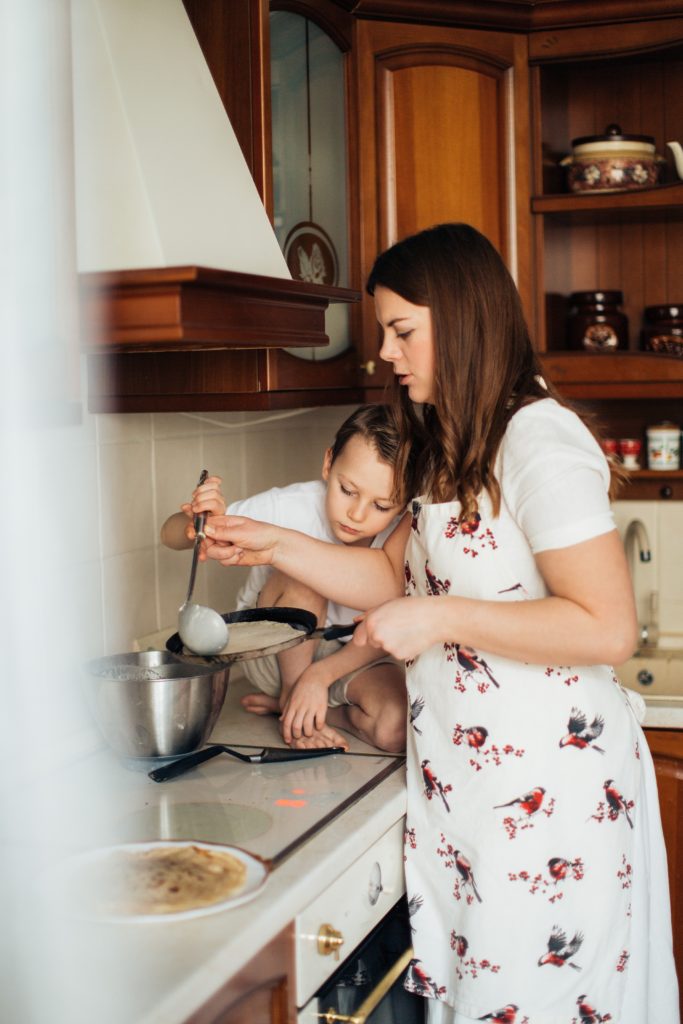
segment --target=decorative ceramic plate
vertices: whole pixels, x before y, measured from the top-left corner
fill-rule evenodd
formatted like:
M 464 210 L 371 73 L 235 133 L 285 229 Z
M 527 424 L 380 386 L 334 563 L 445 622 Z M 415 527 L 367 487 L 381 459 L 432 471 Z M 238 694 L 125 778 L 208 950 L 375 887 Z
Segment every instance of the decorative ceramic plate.
M 293 279 L 317 284 L 333 286 L 338 283 L 338 259 L 334 245 L 328 234 L 318 225 L 313 222 L 299 222 L 288 233 L 284 246 L 284 255 Z

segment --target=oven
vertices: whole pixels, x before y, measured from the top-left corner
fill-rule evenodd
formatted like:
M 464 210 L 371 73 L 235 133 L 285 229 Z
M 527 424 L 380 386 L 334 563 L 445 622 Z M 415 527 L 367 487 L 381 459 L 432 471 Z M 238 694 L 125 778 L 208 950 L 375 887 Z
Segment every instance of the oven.
M 412 955 L 409 920 L 406 901 L 403 897 L 378 925 L 339 967 L 299 1013 L 298 1024 L 366 1024 L 424 1024 L 426 999 L 404 990 L 403 984 Z
M 412 956 L 410 927 L 403 874 L 403 820 L 400 820 L 344 870 L 334 883 L 296 918 L 296 981 L 298 1024 L 392 1024 L 424 1024 L 425 1000 L 405 991 L 403 983 Z

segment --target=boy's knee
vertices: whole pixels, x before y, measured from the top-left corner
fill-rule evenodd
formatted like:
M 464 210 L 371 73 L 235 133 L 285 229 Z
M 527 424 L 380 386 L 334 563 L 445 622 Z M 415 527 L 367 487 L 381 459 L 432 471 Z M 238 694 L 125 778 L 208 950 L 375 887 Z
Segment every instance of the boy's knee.
M 386 718 L 380 717 L 376 724 L 375 739 L 375 745 L 390 753 L 401 753 L 405 751 L 406 745 L 406 718 L 387 714 Z
M 311 612 L 319 621 L 326 615 L 327 601 L 316 592 L 309 587 L 276 570 L 270 574 L 259 595 L 258 602 L 258 607 L 288 607 L 299 608 Z

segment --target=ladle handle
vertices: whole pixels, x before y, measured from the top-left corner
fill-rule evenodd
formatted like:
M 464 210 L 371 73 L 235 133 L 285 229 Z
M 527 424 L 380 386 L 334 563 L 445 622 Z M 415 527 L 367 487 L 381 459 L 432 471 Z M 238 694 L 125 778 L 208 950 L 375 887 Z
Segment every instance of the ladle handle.
M 195 537 L 188 589 L 185 604 L 189 604 L 194 588 L 201 541 L 205 537 L 204 529 L 206 518 L 206 513 L 194 515 L 193 524 L 195 532 Z M 200 475 L 197 487 L 201 486 L 208 477 L 208 470 L 203 469 Z
M 204 528 L 207 516 L 206 513 L 201 513 L 194 516 L 193 523 L 196 535 L 202 540 L 204 536 Z M 208 476 L 208 469 L 202 469 L 198 482 L 197 487 L 201 486 L 204 483 Z

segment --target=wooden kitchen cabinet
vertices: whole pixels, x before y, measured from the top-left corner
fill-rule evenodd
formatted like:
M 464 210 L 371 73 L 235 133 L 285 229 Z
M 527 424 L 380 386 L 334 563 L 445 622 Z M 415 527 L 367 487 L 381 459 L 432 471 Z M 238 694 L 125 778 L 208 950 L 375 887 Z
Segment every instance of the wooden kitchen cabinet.
M 362 299 L 351 307 L 350 348 L 337 357 L 308 363 L 283 350 L 288 341 L 246 353 L 232 341 L 210 353 L 173 338 L 169 352 L 145 353 L 140 345 L 100 351 L 89 360 L 93 381 L 112 380 L 106 394 L 95 394 L 90 408 L 123 411 L 261 409 L 381 400 L 389 370 L 378 360 L 379 340 L 372 301 L 362 291 L 375 254 L 399 237 L 442 220 L 472 222 L 493 240 L 515 274 L 532 332 L 548 375 L 568 398 L 588 403 L 614 436 L 642 436 L 645 426 L 665 417 L 681 420 L 683 360 L 638 352 L 643 307 L 683 299 L 683 182 L 677 182 L 671 159 L 665 185 L 640 192 L 577 196 L 565 192 L 558 161 L 570 151 L 572 137 L 603 132 L 607 124 L 617 120 L 626 131 L 654 135 L 658 152 L 668 156 L 665 142 L 683 139 L 683 0 L 652 0 L 634 10 L 633 0 L 576 0 L 570 5 L 541 0 L 475 5 L 468 0 L 300 0 L 182 0 L 267 210 L 273 213 L 269 12 L 289 11 L 313 20 L 344 54 L 348 166 L 343 168 L 349 199 L 349 285 Z M 630 327 L 629 352 L 613 356 L 566 351 L 565 322 L 569 292 L 600 287 L 623 290 Z M 678 498 L 681 480 L 637 476 L 630 497 L 662 497 L 662 486 Z M 674 412 L 650 415 L 657 400 Z
M 271 220 L 275 211 L 273 165 L 278 162 L 278 153 L 273 154 L 271 123 L 271 56 L 269 18 L 271 12 L 290 12 L 312 21 L 344 55 L 346 130 L 349 158 L 346 166 L 336 167 L 336 172 L 344 181 L 350 210 L 356 211 L 358 190 L 355 163 L 356 120 L 352 36 L 353 18 L 331 0 L 190 0 L 183 2 L 226 110 Z M 277 408 L 315 404 L 352 403 L 362 401 L 362 379 L 368 365 L 357 344 L 359 313 L 350 308 L 351 334 L 348 350 L 328 359 L 319 347 L 317 360 L 308 362 L 285 350 L 285 346 L 270 347 L 260 360 L 258 395 L 241 396 L 240 408 Z M 343 275 L 358 289 L 358 224 L 354 215 L 349 219 L 348 267 Z M 203 409 L 229 408 L 219 396 L 194 396 Z M 319 338 L 315 345 L 325 344 Z M 194 364 L 205 360 L 194 358 Z
M 186 1024 L 296 1024 L 296 1010 L 294 988 L 294 942 L 292 925 L 279 934 L 205 1004 L 188 1019 Z M 229 974 L 229 964 L 225 971 Z
M 683 17 L 646 21 L 646 4 L 641 18 L 633 23 L 611 25 L 608 33 L 589 28 L 530 33 L 529 49 L 533 102 L 533 192 L 531 200 L 537 256 L 537 335 L 540 349 L 550 352 L 565 351 L 567 300 L 570 292 L 597 289 L 622 291 L 630 329 L 629 350 L 638 351 L 644 307 L 677 301 L 683 287 L 683 183 L 677 179 L 672 158 L 668 158 L 663 185 L 640 191 L 591 194 L 566 192 L 560 160 L 570 152 L 573 138 L 604 133 L 607 125 L 617 123 L 626 132 L 653 136 L 657 153 L 667 157 L 666 143 L 683 135 Z M 595 374 L 597 381 L 606 373 L 601 361 Z
M 280 408 L 298 404 L 322 404 L 320 399 L 305 392 L 325 385 L 306 364 L 289 356 L 301 369 L 290 377 L 270 358 L 277 346 L 319 345 L 325 342 L 325 310 L 329 301 L 355 302 L 359 295 L 349 289 L 323 288 L 308 283 L 190 266 L 81 275 L 81 330 L 88 343 L 88 408 L 94 412 L 202 411 Z M 297 403 L 291 400 L 290 390 L 297 390 Z M 333 392 L 332 401 L 341 401 Z
M 673 300 L 683 286 L 680 269 L 683 258 L 683 182 L 678 181 L 672 160 L 668 159 L 664 183 L 652 189 L 631 192 L 570 194 L 566 191 L 559 160 L 570 152 L 572 138 L 603 133 L 608 124 L 617 123 L 627 132 L 654 136 L 657 153 L 667 156 L 666 143 L 683 133 L 683 19 L 675 17 L 648 22 L 645 7 L 642 18 L 630 24 L 612 24 L 607 35 L 590 28 L 532 32 L 528 40 L 533 102 L 533 193 L 531 201 L 537 257 L 536 330 L 540 350 L 553 354 L 566 350 L 567 298 L 572 291 L 600 289 L 622 290 L 630 329 L 629 350 L 638 351 L 643 308 Z M 628 383 L 617 363 L 611 371 L 601 355 L 581 354 L 583 382 L 604 397 Z M 669 383 L 681 390 L 682 376 L 666 358 L 644 355 L 635 378 L 649 385 Z
M 360 291 L 377 252 L 401 236 L 439 221 L 460 219 L 474 223 L 490 236 L 517 275 L 527 307 L 531 307 L 529 231 L 529 157 L 526 40 L 523 34 L 357 19 L 331 0 L 273 0 L 269 9 L 292 11 L 313 19 L 345 53 L 349 166 L 345 170 L 350 201 L 349 248 L 350 285 Z M 209 353 L 189 337 L 171 338 L 166 351 L 150 353 L 140 344 L 120 350 L 104 335 L 104 347 L 90 357 L 92 410 L 126 411 L 200 409 L 261 409 L 381 398 L 388 373 L 378 359 L 378 334 L 372 302 L 367 296 L 360 310 L 351 309 L 351 347 L 337 358 L 307 363 L 274 346 L 258 354 L 235 352 L 233 343 Z M 271 210 L 268 9 L 267 0 L 184 0 L 185 6 L 266 208 Z M 235 75 L 238 64 L 247 74 Z
M 680 987 L 681 1007 L 683 1012 L 683 730 L 645 729 L 645 733 L 654 761 L 658 787 L 662 820 L 667 853 L 671 902 L 674 951 Z
M 528 196 L 529 192 L 528 79 L 525 35 L 513 33 L 385 21 L 357 20 L 354 45 L 358 72 L 360 215 L 362 245 L 361 278 L 365 280 L 378 253 L 402 237 L 444 221 L 465 221 L 474 225 L 492 240 L 515 275 L 528 312 L 531 304 Z M 378 359 L 378 332 L 372 298 L 363 296 L 362 346 L 366 358 Z M 376 377 L 366 383 L 375 388 L 391 377 L 390 367 L 377 365 Z
M 683 300 L 683 182 L 679 182 L 666 143 L 683 135 L 683 17 L 653 17 L 662 13 L 644 5 L 636 19 L 626 22 L 618 11 L 607 32 L 590 26 L 532 31 L 528 39 L 532 97 L 533 185 L 531 200 L 535 254 L 535 335 L 547 375 L 568 399 L 577 400 L 597 416 L 605 434 L 615 437 L 638 437 L 645 443 L 645 428 L 664 419 L 682 422 L 683 359 L 639 350 L 644 307 Z M 572 138 L 603 133 L 614 122 L 626 132 L 654 136 L 657 153 L 668 157 L 663 184 L 647 190 L 596 194 L 567 193 L 559 161 L 571 151 Z M 628 352 L 593 354 L 567 350 L 568 298 L 573 291 L 621 290 L 629 326 Z M 660 474 L 643 471 L 632 474 L 619 497 L 633 499 L 680 499 L 683 494 L 682 474 Z

